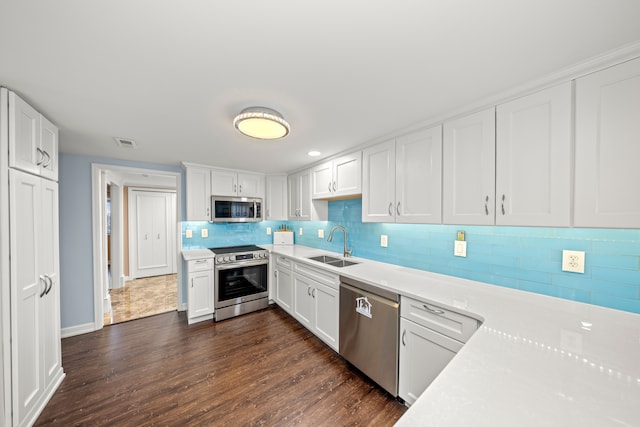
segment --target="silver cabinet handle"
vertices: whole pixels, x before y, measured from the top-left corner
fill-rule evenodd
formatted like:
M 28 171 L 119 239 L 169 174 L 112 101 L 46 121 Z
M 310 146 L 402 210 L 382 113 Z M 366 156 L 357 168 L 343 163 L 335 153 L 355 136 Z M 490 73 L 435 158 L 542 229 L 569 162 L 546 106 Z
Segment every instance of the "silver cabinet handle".
M 48 286 L 45 279 L 43 275 L 40 275 L 39 277 L 40 283 L 41 281 L 44 285 L 44 290 L 39 294 L 40 298 L 42 298 L 46 293 L 47 288 Z
M 501 200 L 501 209 L 502 215 L 505 215 L 505 200 L 506 196 L 507 195 L 503 194 Z
M 36 149 L 38 154 L 40 154 L 40 158 L 36 161 L 36 165 L 39 166 L 43 163 L 44 159 L 44 151 L 37 147 Z
M 274 273 L 274 277 L 277 278 L 278 276 L 278 270 L 275 270 Z
M 311 289 L 308 285 L 308 295 L 311 296 Z
M 157 238 L 158 239 L 160 239 L 160 233 L 158 233 Z
M 485 199 L 484 210 L 485 208 L 485 215 L 489 216 L 488 204 L 489 200 L 489 196 L 487 195 Z
M 398 216 L 400 216 L 400 202 L 397 203 L 396 211 Z
M 50 164 L 51 158 L 47 151 L 42 151 L 45 157 L 46 157 L 46 161 L 44 161 L 43 166 L 45 168 L 47 168 Z
M 196 264 L 200 264 L 207 263 L 208 260 L 206 259 L 199 259 L 201 260 L 196 260 L 195 262 Z
M 316 289 L 314 288 L 313 287 L 312 292 L 311 294 L 314 299 L 315 297 L 315 293 Z
M 145 240 L 148 240 L 148 236 L 149 235 L 145 234 Z
M 237 192 L 242 193 L 242 186 L 240 183 L 239 187 L 239 191 Z
M 403 346 L 406 346 L 405 339 L 406 333 L 406 329 L 404 329 L 402 334 L 401 341 Z
M 211 208 L 207 207 L 206 212 L 206 213 L 207 218 L 210 214 L 210 209 Z
M 53 284 L 53 282 L 50 276 L 49 275 L 45 275 L 45 279 L 49 282 L 48 288 L 46 290 L 45 294 L 48 295 L 52 288 Z
M 328 189 L 330 193 L 332 191 L 331 182 L 328 183 Z
M 333 190 L 334 192 L 338 190 L 336 190 L 337 188 L 336 183 L 334 180 L 333 185 Z
M 191 288 L 195 287 L 194 286 L 194 280 L 192 277 L 191 282 Z
M 423 307 L 429 312 L 434 314 L 439 315 L 445 314 L 445 311 L 438 309 L 431 308 L 425 304 L 423 304 Z
M 392 212 L 393 203 L 390 203 L 389 206 L 388 210 L 389 216 L 392 216 L 393 215 Z
M 237 191 L 237 187 L 235 183 L 233 186 L 233 192 L 235 193 Z

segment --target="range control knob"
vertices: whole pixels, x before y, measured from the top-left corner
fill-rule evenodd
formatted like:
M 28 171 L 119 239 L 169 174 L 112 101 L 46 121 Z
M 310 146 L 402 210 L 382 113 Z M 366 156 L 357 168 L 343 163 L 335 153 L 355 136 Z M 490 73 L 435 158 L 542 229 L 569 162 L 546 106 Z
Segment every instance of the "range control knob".
M 223 257 L 217 257 L 216 262 L 221 263 L 223 262 Z
M 230 262 L 230 258 L 229 256 L 225 256 L 224 258 L 224 262 Z

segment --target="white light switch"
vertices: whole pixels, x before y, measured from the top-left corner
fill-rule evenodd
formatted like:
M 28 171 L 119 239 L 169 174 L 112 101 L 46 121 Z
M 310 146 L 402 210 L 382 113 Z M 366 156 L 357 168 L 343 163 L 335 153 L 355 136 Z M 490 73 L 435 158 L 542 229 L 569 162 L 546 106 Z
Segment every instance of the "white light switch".
M 272 231 L 271 227 L 267 227 L 266 229 L 266 233 L 267 235 L 271 235 Z
M 467 242 L 465 241 L 461 241 L 458 240 L 454 241 L 454 255 L 460 257 L 466 257 Z
M 201 230 L 201 237 L 203 238 L 207 238 L 208 236 L 208 228 L 207 230 L 206 228 Z
M 193 235 L 192 230 L 188 229 L 185 232 L 185 237 L 188 238 L 188 239 L 193 237 Z
M 318 238 L 324 238 L 324 230 L 322 229 L 318 229 Z

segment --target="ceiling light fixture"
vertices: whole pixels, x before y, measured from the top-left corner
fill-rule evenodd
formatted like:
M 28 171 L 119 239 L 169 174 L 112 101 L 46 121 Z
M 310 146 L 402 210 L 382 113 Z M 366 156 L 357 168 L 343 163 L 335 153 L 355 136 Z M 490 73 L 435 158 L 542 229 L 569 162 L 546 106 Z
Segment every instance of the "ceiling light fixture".
M 312 157 L 320 156 L 321 154 L 321 152 L 314 150 L 310 151 L 307 154 Z
M 283 138 L 288 135 L 290 131 L 290 127 L 287 121 L 283 118 L 281 114 L 274 110 L 262 107 L 250 107 L 245 109 L 233 119 L 234 127 L 243 134 L 254 138 L 267 140 Z

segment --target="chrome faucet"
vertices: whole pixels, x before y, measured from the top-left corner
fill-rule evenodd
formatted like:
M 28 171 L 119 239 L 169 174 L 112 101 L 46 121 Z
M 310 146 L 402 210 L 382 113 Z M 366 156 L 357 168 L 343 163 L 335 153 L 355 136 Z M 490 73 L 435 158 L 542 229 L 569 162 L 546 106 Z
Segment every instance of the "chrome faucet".
M 345 228 L 342 226 L 338 225 L 331 228 L 327 241 L 332 243 L 333 233 L 336 229 L 339 229 L 343 231 L 344 237 L 344 249 L 343 256 L 346 257 L 351 256 L 352 252 L 352 249 L 347 249 L 347 232 Z

